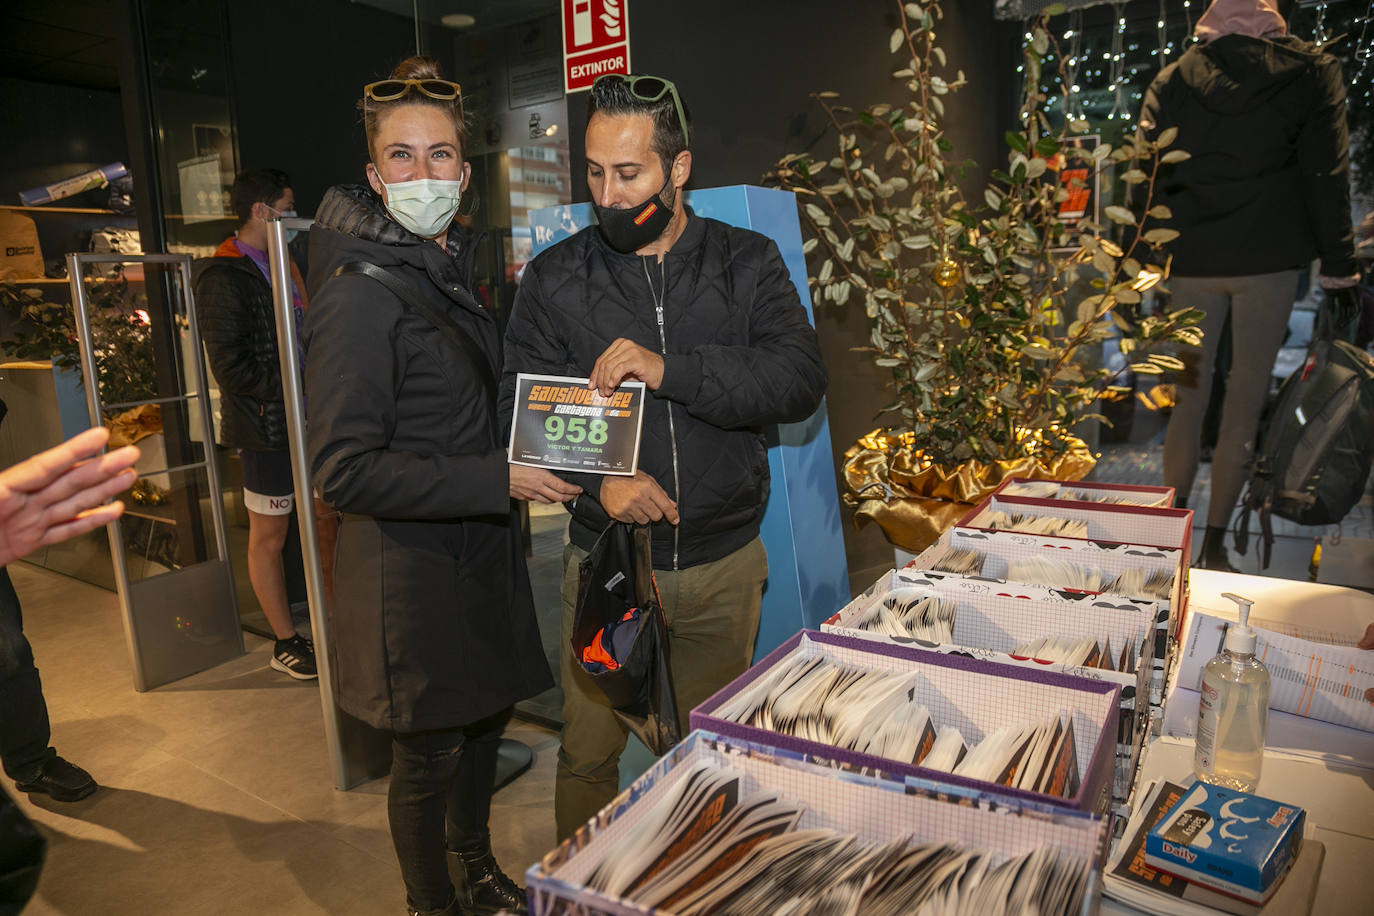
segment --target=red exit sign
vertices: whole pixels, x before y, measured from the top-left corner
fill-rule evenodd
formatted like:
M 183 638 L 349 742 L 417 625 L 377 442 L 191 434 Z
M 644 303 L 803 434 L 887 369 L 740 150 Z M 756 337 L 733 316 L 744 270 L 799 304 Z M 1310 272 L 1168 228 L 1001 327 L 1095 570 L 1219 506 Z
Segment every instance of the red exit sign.
M 630 65 L 627 7 L 629 0 L 562 0 L 565 93 L 571 93 L 589 88 L 597 77 L 611 73 L 630 73 Z

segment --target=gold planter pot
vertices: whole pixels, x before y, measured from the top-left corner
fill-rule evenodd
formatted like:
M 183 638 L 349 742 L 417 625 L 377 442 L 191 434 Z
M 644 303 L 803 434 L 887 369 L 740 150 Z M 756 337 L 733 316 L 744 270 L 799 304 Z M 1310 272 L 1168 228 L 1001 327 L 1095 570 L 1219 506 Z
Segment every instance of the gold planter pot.
M 877 523 L 891 543 L 909 552 L 920 552 L 1008 478 L 1019 477 L 1072 481 L 1082 479 L 1095 467 L 1096 459 L 1083 441 L 1066 435 L 1071 447 L 1061 454 L 1042 458 L 1029 457 L 985 463 L 971 460 L 953 468 L 934 465 L 916 445 L 912 434 L 877 429 L 860 439 L 846 451 L 843 465 L 846 488 L 844 503 L 853 507 L 856 528 L 871 520 Z

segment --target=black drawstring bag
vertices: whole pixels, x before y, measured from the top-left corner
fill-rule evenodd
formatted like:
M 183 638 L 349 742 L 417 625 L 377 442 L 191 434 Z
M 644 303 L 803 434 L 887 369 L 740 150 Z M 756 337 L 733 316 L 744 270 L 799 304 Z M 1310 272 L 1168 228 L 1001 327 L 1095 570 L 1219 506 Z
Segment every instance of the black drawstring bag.
M 681 740 L 676 699 L 672 682 L 666 624 L 653 577 L 649 528 L 613 521 L 579 566 L 579 585 L 571 638 L 571 650 L 586 674 L 605 694 L 615 715 L 655 754 L 660 756 Z M 622 649 L 615 653 L 614 668 L 587 660 L 593 656 L 605 657 L 602 640 L 618 627 L 622 629 L 613 642 Z M 627 614 L 638 608 L 637 620 L 627 622 Z

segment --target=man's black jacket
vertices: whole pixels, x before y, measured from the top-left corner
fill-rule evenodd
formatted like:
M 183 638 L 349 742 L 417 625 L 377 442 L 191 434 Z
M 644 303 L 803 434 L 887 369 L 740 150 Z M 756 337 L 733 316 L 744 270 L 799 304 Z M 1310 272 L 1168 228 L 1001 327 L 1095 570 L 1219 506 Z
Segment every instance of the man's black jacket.
M 1164 68 L 1148 88 L 1141 113 L 1141 128 L 1153 136 L 1169 126 L 1179 129 L 1173 147 L 1189 152 L 1191 159 L 1163 167 L 1153 203 L 1168 205 L 1173 217 L 1156 224 L 1176 228 L 1182 234 L 1171 246 L 1174 274 L 1182 276 L 1241 276 L 1268 273 L 1304 266 L 1319 255 L 1325 276 L 1346 276 L 1355 273 L 1349 190 L 1349 143 L 1345 112 L 1345 90 L 1339 60 L 1292 36 L 1270 39 L 1230 34 L 1190 48 L 1178 62 Z
M 683 233 L 663 260 L 613 251 L 593 226 L 540 254 L 526 267 L 506 333 L 499 415 L 509 430 L 516 372 L 586 377 L 603 351 L 617 338 L 626 338 L 666 357 L 662 385 L 646 399 L 639 464 L 677 503 L 681 521 L 677 529 L 663 521 L 654 525 L 654 566 L 661 569 L 686 568 L 725 557 L 757 536 L 769 485 L 764 425 L 804 420 L 818 408 L 828 381 L 815 334 L 775 244 L 762 234 L 691 214 Z M 571 540 L 588 550 L 609 521 L 598 499 L 602 477 L 589 474 L 568 474 L 585 491 L 572 508 Z M 663 292 L 662 341 L 654 299 Z
M 269 283 L 249 257 L 226 255 L 232 240 L 221 247 L 215 257 L 199 260 L 194 263 L 193 278 L 198 322 L 211 369 L 221 392 L 221 445 L 258 451 L 285 450 L 288 446 L 272 292 Z

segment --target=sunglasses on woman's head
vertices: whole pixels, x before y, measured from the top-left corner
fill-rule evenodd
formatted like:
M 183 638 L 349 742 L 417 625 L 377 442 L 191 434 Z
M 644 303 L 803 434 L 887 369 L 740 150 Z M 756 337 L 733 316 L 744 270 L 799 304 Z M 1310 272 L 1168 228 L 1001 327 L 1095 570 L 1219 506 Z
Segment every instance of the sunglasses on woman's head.
M 665 95 L 671 95 L 684 139 L 684 146 L 690 146 L 687 122 L 681 100 L 674 84 L 666 79 L 648 75 L 628 76 L 621 74 L 607 74 L 595 79 L 593 87 L 603 80 L 620 80 L 625 83 L 631 95 L 637 99 L 649 103 L 659 102 Z
M 413 90 L 433 99 L 441 101 L 457 101 L 461 111 L 461 86 L 457 83 L 440 79 L 429 78 L 425 79 L 387 79 L 367 84 L 364 88 L 364 97 L 375 102 L 390 102 L 401 98 Z

